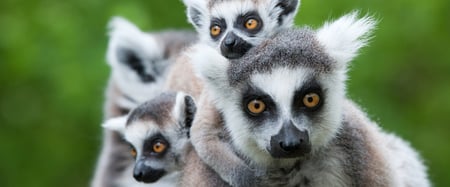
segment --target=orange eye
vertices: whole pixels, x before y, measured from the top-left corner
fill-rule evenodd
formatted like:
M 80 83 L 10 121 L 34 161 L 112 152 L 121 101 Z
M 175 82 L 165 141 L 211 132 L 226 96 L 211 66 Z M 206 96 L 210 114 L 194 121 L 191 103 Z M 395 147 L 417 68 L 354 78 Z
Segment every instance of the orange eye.
M 158 141 L 159 142 L 154 143 L 153 146 L 153 151 L 156 153 L 161 153 L 165 151 L 166 147 L 167 146 L 163 143 Z
M 256 19 L 248 19 L 245 24 L 245 27 L 250 30 L 256 29 L 258 27 L 259 23 Z
M 130 152 L 133 157 L 136 158 L 137 154 L 137 153 L 136 149 L 132 148 Z
M 215 25 L 210 28 L 210 32 L 212 36 L 218 36 L 221 32 L 221 28 L 219 26 Z
M 316 106 L 320 103 L 320 96 L 318 94 L 314 93 L 308 93 L 310 94 L 306 94 L 303 99 L 303 103 L 306 107 L 311 108 L 315 107 Z
M 248 110 L 253 114 L 258 114 L 262 113 L 265 109 L 266 107 L 264 102 L 260 100 L 255 100 L 257 99 L 250 101 L 247 106 Z

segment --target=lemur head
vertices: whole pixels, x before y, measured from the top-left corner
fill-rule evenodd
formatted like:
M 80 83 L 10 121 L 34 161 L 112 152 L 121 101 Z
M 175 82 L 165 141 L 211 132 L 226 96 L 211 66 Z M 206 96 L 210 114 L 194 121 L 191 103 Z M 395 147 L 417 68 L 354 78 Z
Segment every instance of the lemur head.
M 190 57 L 193 59 L 195 70 L 205 81 L 205 89 L 209 90 L 216 106 L 223 114 L 226 126 L 238 151 L 255 162 L 263 164 L 290 164 L 311 154 L 328 144 L 335 136 L 341 126 L 342 103 L 345 98 L 345 89 L 346 71 L 348 64 L 356 55 L 358 50 L 366 44 L 368 34 L 374 26 L 374 21 L 369 17 L 358 19 L 356 13 L 352 13 L 324 26 L 317 31 L 307 29 L 287 29 L 253 48 L 240 59 L 228 60 L 210 48 L 204 45 L 197 45 Z
M 164 47 L 162 42 L 158 42 L 156 36 L 142 31 L 134 25 L 123 18 L 115 17 L 109 22 L 109 34 L 110 38 L 107 51 L 107 61 L 111 68 L 112 72 L 112 77 L 119 89 L 126 95 L 134 98 L 129 99 L 138 100 L 136 104 L 144 101 L 155 93 L 155 89 L 159 89 L 159 85 L 162 80 L 162 74 L 169 64 L 164 56 Z M 129 105 L 125 103 L 124 105 Z
M 137 181 L 148 183 L 155 182 L 163 176 L 170 173 L 181 169 L 184 163 L 184 157 L 189 145 L 189 130 L 193 120 L 196 110 L 196 106 L 191 96 L 179 92 L 177 93 L 164 93 L 145 103 L 132 110 L 128 116 L 111 119 L 104 123 L 102 127 L 120 132 L 124 135 L 124 139 L 131 145 L 131 153 L 136 159 L 133 176 Z
M 137 103 L 141 103 L 153 97 L 163 87 L 166 77 L 164 76 L 168 67 L 174 59 L 185 46 L 196 40 L 195 33 L 182 31 L 144 32 L 134 25 L 123 18 L 115 17 L 109 23 L 109 41 L 107 53 L 107 61 L 111 68 L 112 73 L 111 78 L 120 91 L 126 96 L 118 101 L 120 106 L 126 108 L 134 108 Z
M 299 6 L 301 0 L 183 0 L 187 8 L 187 13 L 188 19 L 198 32 L 201 41 L 205 42 L 216 49 L 221 51 L 222 55 L 227 58 L 232 59 L 238 58 L 245 54 L 250 48 L 257 45 L 265 39 L 270 37 L 275 33 L 283 29 L 291 26 Z

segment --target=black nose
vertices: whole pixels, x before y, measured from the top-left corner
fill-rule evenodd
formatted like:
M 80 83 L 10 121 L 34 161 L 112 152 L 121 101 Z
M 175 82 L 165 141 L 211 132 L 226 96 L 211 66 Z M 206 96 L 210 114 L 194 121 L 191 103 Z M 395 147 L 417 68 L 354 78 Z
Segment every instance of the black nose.
M 235 37 L 235 35 L 231 33 L 232 36 L 230 37 L 226 37 L 223 42 L 223 45 L 224 43 L 225 47 L 230 48 L 235 47 L 236 43 L 237 38 L 238 39 L 236 35 Z
M 308 133 L 306 130 L 300 130 L 296 127 L 295 127 L 291 121 L 283 122 L 283 126 L 277 134 L 271 137 L 270 144 L 271 146 L 269 151 L 273 157 L 280 158 L 291 158 L 298 157 L 302 156 L 311 151 L 311 146 Z
M 151 183 L 156 181 L 160 179 L 166 172 L 162 169 L 154 169 L 146 165 L 144 160 L 141 160 L 136 162 L 133 173 L 133 176 L 137 181 L 147 183 Z
M 252 46 L 252 45 L 244 40 L 240 37 L 236 35 L 232 32 L 229 32 L 225 37 L 222 42 L 220 46 L 221 52 L 224 57 L 231 59 L 236 59 L 242 57 Z
M 288 137 L 289 135 L 285 136 L 285 137 L 280 140 L 279 141 L 279 145 L 282 150 L 289 153 L 300 149 L 306 145 L 309 141 L 309 137 L 307 132 L 305 131 L 302 131 L 298 132 L 296 137 Z M 290 134 L 290 135 L 294 135 L 294 133 Z

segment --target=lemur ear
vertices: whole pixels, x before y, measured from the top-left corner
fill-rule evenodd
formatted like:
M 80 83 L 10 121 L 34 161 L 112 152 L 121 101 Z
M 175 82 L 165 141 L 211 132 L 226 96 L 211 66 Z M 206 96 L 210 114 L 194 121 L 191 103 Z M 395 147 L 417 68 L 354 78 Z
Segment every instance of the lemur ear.
M 356 56 L 360 48 L 366 46 L 370 38 L 371 32 L 375 28 L 376 22 L 373 18 L 369 16 L 365 16 L 361 18 L 358 18 L 358 12 L 352 12 L 334 21 L 325 23 L 325 25 L 317 31 L 317 38 L 320 43 L 324 46 L 326 53 L 336 60 L 338 64 L 338 68 L 345 69 L 350 61 Z
M 200 28 L 206 24 L 207 24 L 207 20 L 205 20 L 206 14 L 206 3 L 208 3 L 204 0 L 183 0 L 184 3 L 187 8 L 186 13 L 187 13 L 188 21 L 194 26 L 196 30 L 200 30 Z
M 195 44 L 192 48 L 188 50 L 186 54 L 190 60 L 188 61 L 192 63 L 194 70 L 199 77 L 204 80 L 205 86 L 209 89 L 213 89 L 212 92 L 217 88 L 222 89 L 227 86 L 228 81 L 227 72 L 228 67 L 230 62 L 224 57 L 216 50 L 209 46 L 205 44 Z
M 118 117 L 110 119 L 103 123 L 102 126 L 103 128 L 115 131 L 122 133 L 124 133 L 124 132 L 126 128 L 126 124 L 128 117 L 129 116 L 120 116 L 122 117 Z
M 174 115 L 181 123 L 184 128 L 190 128 L 194 119 L 196 112 L 197 108 L 194 100 L 192 97 L 181 92 L 178 92 L 176 98 L 176 103 L 174 109 Z
M 275 15 L 279 25 L 284 28 L 290 27 L 293 23 L 298 10 L 300 5 L 300 0 L 271 0 L 270 4 L 271 8 L 271 12 L 270 15 Z
M 115 17 L 110 20 L 108 27 L 109 29 L 109 34 L 110 40 L 108 45 L 107 56 L 107 61 L 114 71 L 121 68 L 116 66 L 119 64 L 123 64 L 128 66 L 135 71 L 140 71 L 139 67 L 143 70 L 145 62 L 164 57 L 163 56 L 163 52 L 164 46 L 159 46 L 155 38 L 151 35 L 147 33 L 143 32 L 136 26 L 130 22 L 123 18 L 119 17 Z

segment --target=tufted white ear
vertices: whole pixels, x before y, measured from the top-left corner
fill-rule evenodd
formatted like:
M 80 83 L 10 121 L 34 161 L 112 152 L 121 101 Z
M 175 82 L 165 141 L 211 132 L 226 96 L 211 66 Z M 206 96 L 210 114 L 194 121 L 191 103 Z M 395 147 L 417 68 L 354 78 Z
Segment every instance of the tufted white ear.
M 182 0 L 185 5 L 187 9 L 186 8 L 186 12 L 188 19 L 188 20 L 195 28 L 198 31 L 204 26 L 206 25 L 208 20 L 206 19 L 207 9 L 207 4 L 206 6 L 207 1 L 203 0 Z
M 130 62 L 127 61 L 133 60 L 143 62 L 147 61 L 148 59 L 152 59 L 163 56 L 163 52 L 164 46 L 158 45 L 156 39 L 151 35 L 141 31 L 139 28 L 127 20 L 121 17 L 113 17 L 108 25 L 110 41 L 109 41 L 107 53 L 107 60 L 114 72 L 118 66 L 119 63 L 125 64 Z
M 173 110 L 173 114 L 175 118 L 179 121 L 183 129 L 184 128 L 190 128 L 192 125 L 193 120 L 195 116 L 197 108 L 194 100 L 193 97 L 182 92 L 178 92 L 176 98 L 175 106 L 174 106 Z
M 269 9 L 270 11 L 270 15 L 276 16 L 278 23 L 281 28 L 287 28 L 292 26 L 294 22 L 294 19 L 298 11 L 300 4 L 300 0 L 271 0 Z
M 121 132 L 119 133 L 124 133 L 124 132 L 126 128 L 126 124 L 128 117 L 129 116 L 120 116 L 122 117 L 118 117 L 110 119 L 103 123 L 102 126 L 103 128 L 111 130 Z
M 222 89 L 228 85 L 227 69 L 229 65 L 229 61 L 224 57 L 216 50 L 209 46 L 205 44 L 196 44 L 188 51 L 187 55 L 190 59 L 190 61 L 193 65 L 194 70 L 198 76 L 204 80 L 206 84 L 209 88 L 218 88 Z
M 317 31 L 317 38 L 320 43 L 325 47 L 326 53 L 336 60 L 339 68 L 346 68 L 348 63 L 357 55 L 359 49 L 367 45 L 371 32 L 375 28 L 376 22 L 373 18 L 369 16 L 365 16 L 361 18 L 358 18 L 358 12 L 356 11 L 343 16 L 335 21 L 325 23 L 325 25 Z

